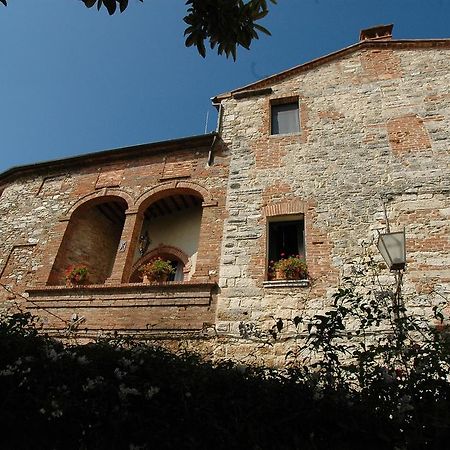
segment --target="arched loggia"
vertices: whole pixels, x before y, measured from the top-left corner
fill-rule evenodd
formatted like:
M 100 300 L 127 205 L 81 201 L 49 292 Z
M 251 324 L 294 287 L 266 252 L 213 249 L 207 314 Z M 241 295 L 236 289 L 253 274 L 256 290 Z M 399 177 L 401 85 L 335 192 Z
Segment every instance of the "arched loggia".
M 157 257 L 170 260 L 176 268 L 175 281 L 188 281 L 195 271 L 201 226 L 203 197 L 196 190 L 185 188 L 174 188 L 163 191 L 158 191 L 156 195 L 150 197 L 141 204 L 140 211 L 142 219 L 137 245 L 135 247 L 133 258 L 133 268 L 130 274 L 129 281 L 133 282 L 140 281 L 139 272 L 137 265 L 141 265 Z M 168 251 L 171 249 L 177 249 L 177 251 Z
M 103 284 L 111 274 L 119 244 L 125 220 L 125 212 L 129 206 L 123 198 L 116 196 L 107 196 L 103 197 L 97 197 L 79 205 L 72 213 L 48 280 L 48 285 L 65 285 L 65 272 L 70 266 L 85 265 L 88 269 L 88 276 L 87 283 L 92 284 Z

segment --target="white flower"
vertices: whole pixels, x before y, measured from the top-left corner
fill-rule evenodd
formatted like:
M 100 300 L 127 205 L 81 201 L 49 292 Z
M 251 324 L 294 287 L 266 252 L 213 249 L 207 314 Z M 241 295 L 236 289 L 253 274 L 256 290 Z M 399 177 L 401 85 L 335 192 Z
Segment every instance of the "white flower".
M 155 386 L 151 386 L 147 391 L 145 395 L 146 399 L 150 399 L 160 391 L 160 388 Z
M 100 384 L 104 381 L 104 378 L 100 376 L 97 377 L 93 379 L 89 378 L 86 379 L 86 384 L 83 385 L 82 388 L 85 391 L 87 391 L 95 389 L 96 386 Z
M 47 349 L 47 355 L 50 360 L 55 361 L 58 357 L 58 355 L 56 351 L 52 348 L 51 349 Z
M 118 368 L 117 367 L 114 371 L 114 375 L 120 380 L 126 375 L 126 371 L 123 371 Z
M 324 396 L 322 392 L 320 392 L 316 391 L 315 393 L 314 391 L 313 398 L 316 400 L 321 400 Z
M 89 360 L 85 357 L 87 356 L 82 355 L 77 358 L 78 363 L 81 365 L 85 365 L 89 363 Z
M 53 410 L 51 413 L 52 416 L 55 417 L 61 417 L 63 414 L 62 410 L 60 409 L 58 403 L 54 400 L 52 400 L 51 405 L 53 409 Z
M 140 393 L 137 389 L 128 387 L 123 384 L 122 383 L 119 387 L 119 397 L 122 399 L 126 398 L 129 395 L 140 395 Z
M 123 366 L 128 367 L 130 367 L 132 363 L 132 361 L 126 358 L 121 358 L 120 361 L 123 365 Z
M 400 398 L 400 402 L 398 406 L 398 410 L 403 413 L 409 411 L 414 410 L 414 407 L 410 404 L 411 398 L 409 395 L 405 395 Z

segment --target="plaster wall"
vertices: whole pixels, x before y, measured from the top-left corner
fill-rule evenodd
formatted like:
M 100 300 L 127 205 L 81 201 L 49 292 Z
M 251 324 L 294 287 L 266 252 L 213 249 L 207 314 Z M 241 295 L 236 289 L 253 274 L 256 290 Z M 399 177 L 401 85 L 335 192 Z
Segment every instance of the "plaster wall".
M 147 231 L 151 242 L 148 248 L 148 252 L 153 250 L 162 245 L 168 245 L 176 247 L 183 251 L 190 259 L 197 253 L 202 215 L 202 207 L 197 207 L 176 212 L 150 220 L 146 220 L 143 225 L 142 232 Z M 135 262 L 142 256 L 137 252 L 135 255 Z

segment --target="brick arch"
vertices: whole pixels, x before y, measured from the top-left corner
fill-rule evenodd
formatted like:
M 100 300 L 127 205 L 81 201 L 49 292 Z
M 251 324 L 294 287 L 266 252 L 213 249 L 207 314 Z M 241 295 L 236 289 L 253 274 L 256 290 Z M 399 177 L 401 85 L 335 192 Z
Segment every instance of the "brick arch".
M 89 272 L 88 281 L 93 284 L 103 284 L 111 275 L 124 226 L 128 206 L 132 200 L 129 195 L 125 194 L 119 190 L 109 190 L 105 189 L 84 196 L 72 205 L 66 219 L 62 219 L 67 225 L 61 238 L 55 258 L 47 280 L 47 285 L 61 285 L 65 283 L 65 271 L 68 267 L 82 264 L 87 266 Z M 106 213 L 104 209 L 97 207 L 103 204 L 113 203 L 120 203 L 120 212 Z
M 287 215 L 300 214 L 304 214 L 308 204 L 304 201 L 299 199 L 293 199 L 291 200 L 287 200 L 280 202 L 276 203 L 272 203 L 264 207 L 263 210 L 264 216 L 269 217 Z
M 173 181 L 171 182 L 161 183 L 143 193 L 136 201 L 134 207 L 136 210 L 143 211 L 152 203 L 164 197 L 177 194 L 189 194 L 199 196 L 203 201 L 203 205 L 212 205 L 217 204 L 208 189 L 197 183 L 189 181 Z
M 130 281 L 134 278 L 138 269 L 143 265 L 155 258 L 159 256 L 165 257 L 168 256 L 174 256 L 180 260 L 183 264 L 185 268 L 184 272 L 188 272 L 190 268 L 190 263 L 188 255 L 180 249 L 174 246 L 165 245 L 161 245 L 147 253 L 140 258 L 133 266 L 131 272 Z
M 72 215 L 75 211 L 83 208 L 87 208 L 105 202 L 114 200 L 118 198 L 122 199 L 126 204 L 125 210 L 128 210 L 134 202 L 132 197 L 127 193 L 119 189 L 103 189 L 101 190 L 92 192 L 83 196 L 76 201 L 67 211 L 61 219 L 62 220 L 69 220 Z

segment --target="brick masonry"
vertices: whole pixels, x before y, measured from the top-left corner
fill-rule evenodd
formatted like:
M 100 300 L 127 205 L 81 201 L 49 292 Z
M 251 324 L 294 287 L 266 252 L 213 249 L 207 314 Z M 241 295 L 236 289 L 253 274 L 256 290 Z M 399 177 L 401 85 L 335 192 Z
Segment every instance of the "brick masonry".
M 353 260 L 367 248 L 375 252 L 377 234 L 386 230 L 386 215 L 392 230 L 406 229 L 408 260 L 404 291 L 411 296 L 411 307 L 419 314 L 427 314 L 440 297 L 450 295 L 450 155 L 450 42 L 381 42 L 360 44 L 335 55 L 246 87 L 244 91 L 221 96 L 221 139 L 211 136 L 187 139 L 177 144 L 163 143 L 116 154 L 112 161 L 89 155 L 64 166 L 50 166 L 0 177 L 0 281 L 23 293 L 27 287 L 34 302 L 55 311 L 67 321 L 78 311 L 86 320 L 85 333 L 106 329 L 130 332 L 159 330 L 161 339 L 178 330 L 194 332 L 184 343 L 218 358 L 229 357 L 281 365 L 288 351 L 297 348 L 298 338 L 306 330 L 295 328 L 293 317 L 320 313 L 330 305 L 332 293 Z M 166 195 L 195 193 L 204 199 L 196 269 L 191 282 L 198 287 L 172 289 L 161 285 L 160 292 L 170 298 L 170 305 L 154 299 L 156 290 L 129 283 L 143 209 Z M 126 217 L 119 241 L 126 244 L 123 251 L 117 251 L 105 281 L 82 292 L 52 286 L 50 274 L 79 205 L 107 197 L 126 204 Z M 305 222 L 305 249 L 310 279 L 308 283 L 288 284 L 267 283 L 267 218 L 302 214 Z M 270 104 L 290 97 L 299 100 L 300 132 L 289 135 L 270 135 Z M 282 318 L 285 328 L 275 342 L 267 332 Z M 4 292 L 1 298 L 4 302 L 21 301 Z M 97 232 L 92 219 L 85 235 Z M 205 341 L 204 327 L 215 330 Z M 218 287 L 203 289 L 206 283 L 217 283 Z M 392 283 L 392 277 L 386 272 L 385 280 Z M 214 162 L 209 165 L 211 148 Z M 43 313 L 48 325 L 52 320 Z

